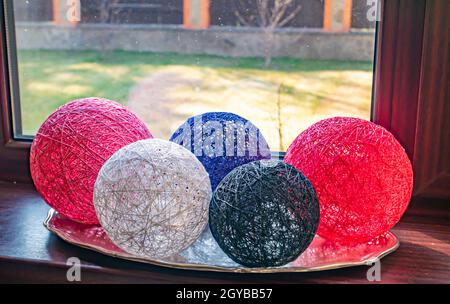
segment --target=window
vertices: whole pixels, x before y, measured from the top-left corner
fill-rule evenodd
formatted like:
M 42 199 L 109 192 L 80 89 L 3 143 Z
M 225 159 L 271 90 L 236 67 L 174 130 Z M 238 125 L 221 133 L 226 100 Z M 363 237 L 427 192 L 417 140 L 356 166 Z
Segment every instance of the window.
M 371 62 L 374 40 L 374 30 L 365 23 L 364 14 L 373 20 L 375 10 L 364 11 L 366 5 L 375 1 L 352 0 L 353 6 L 344 6 L 338 22 L 332 21 L 336 8 L 331 4 L 351 2 L 346 0 L 319 0 L 314 9 L 322 5 L 323 13 L 321 27 L 305 19 L 277 28 L 273 60 L 269 68 L 264 68 L 264 48 L 254 42 L 261 29 L 241 23 L 218 22 L 221 1 L 191 0 L 170 1 L 174 16 L 158 19 L 146 17 L 149 23 L 128 21 L 120 23 L 108 22 L 102 24 L 83 21 L 83 9 L 67 10 L 67 0 L 41 1 L 36 0 L 20 1 L 2 0 L 0 19 L 1 32 L 0 49 L 0 180 L 31 182 L 28 163 L 29 148 L 34 133 L 41 120 L 58 106 L 72 99 L 88 95 L 99 95 L 127 103 L 128 90 L 158 68 L 174 71 L 189 71 L 187 79 L 202 79 L 199 75 L 216 78 L 217 73 L 227 72 L 227 81 L 218 86 L 217 81 L 211 86 L 200 86 L 194 81 L 177 81 L 185 87 L 170 91 L 170 97 L 180 101 L 179 111 L 169 127 L 157 124 L 156 120 L 150 121 L 150 129 L 159 137 L 171 132 L 189 115 L 222 108 L 204 108 L 203 100 L 211 101 L 217 92 L 227 88 L 219 99 L 226 105 L 232 93 L 244 92 L 246 98 L 264 87 L 264 94 L 255 94 L 256 106 L 249 107 L 243 97 L 232 111 L 248 109 L 244 114 L 263 130 L 274 151 L 283 151 L 289 142 L 303 127 L 289 122 L 307 125 L 317 119 L 334 115 L 353 115 L 369 118 L 390 130 L 404 146 L 413 162 L 415 174 L 415 196 L 448 197 L 449 164 L 448 141 L 445 133 L 448 129 L 448 73 L 446 68 L 448 39 L 445 14 L 448 4 L 446 0 L 421 1 L 399 0 L 382 0 L 376 42 L 376 64 L 374 77 L 372 110 L 370 115 L 371 81 Z M 304 93 L 317 93 L 323 80 L 330 76 L 330 62 L 335 65 L 334 73 L 351 70 L 356 75 L 367 75 L 358 79 L 365 84 L 339 79 L 340 83 L 318 95 L 328 101 L 362 101 L 363 107 L 359 108 L 360 114 L 351 113 L 359 107 L 321 112 L 317 115 L 294 116 L 299 109 L 297 101 L 305 102 Z M 159 1 L 121 1 L 117 3 L 128 8 L 127 17 L 136 7 L 157 10 Z M 273 120 L 278 117 L 286 133 L 280 146 L 277 124 L 268 124 L 250 115 L 260 113 Z M 313 60 L 314 55 L 325 57 L 331 54 L 339 54 L 341 60 L 350 54 L 358 54 L 360 61 L 326 60 Z M 277 116 L 279 107 L 268 106 L 262 107 L 260 101 L 268 96 L 279 97 L 284 110 Z M 104 52 L 112 57 L 101 58 L 101 37 L 112 37 Z M 33 94 L 42 95 L 47 107 L 37 107 L 38 99 L 30 98 Z M 34 125 L 27 121 L 25 114 L 39 116 Z M 289 78 L 310 82 L 295 81 L 296 91 L 292 91 L 292 82 L 279 80 Z M 307 59 L 289 58 L 291 49 Z M 89 73 L 79 71 L 89 69 L 93 73 L 83 85 L 82 78 Z M 243 52 L 255 51 L 259 58 L 245 57 Z M 135 44 L 132 51 L 120 44 L 131 41 Z M 127 81 L 117 76 L 128 75 L 130 70 L 132 75 Z M 128 61 L 132 63 L 124 72 L 122 65 Z M 330 44 L 333 39 L 347 44 Z M 173 78 L 167 77 L 166 85 L 170 86 Z M 259 74 L 254 82 L 250 72 Z M 267 80 L 274 80 L 276 84 L 267 86 Z M 330 45 L 349 46 L 330 49 Z M 342 98 L 342 92 L 350 96 L 348 100 Z M 52 7 L 40 7 L 44 3 L 50 3 Z M 100 28 L 111 30 L 99 34 Z M 140 76 L 133 68 L 144 72 Z M 92 86 L 98 89 L 82 91 Z M 299 97 L 292 92 L 304 94 Z M 80 43 L 80 38 L 89 38 Z
M 6 20 L 10 29 L 15 28 L 15 34 L 9 33 L 11 76 L 14 86 L 14 134 L 16 138 L 32 138 L 45 118 L 59 106 L 74 99 L 90 96 L 103 97 L 123 103 L 142 118 L 155 136 L 167 139 L 187 117 L 211 111 L 233 112 L 247 118 L 262 130 L 272 150 L 285 151 L 296 135 L 317 120 L 335 115 L 349 115 L 370 119 L 375 20 L 368 20 L 366 29 L 351 28 L 351 7 L 348 1 L 297 0 L 287 1 L 285 7 L 277 8 L 272 5 L 261 7 L 256 0 L 210 1 L 155 0 L 129 1 L 108 0 L 86 1 L 43 1 L 31 0 L 26 2 L 6 1 Z M 262 20 L 257 16 L 262 9 L 268 12 L 268 17 Z M 372 8 L 359 4 L 359 12 Z

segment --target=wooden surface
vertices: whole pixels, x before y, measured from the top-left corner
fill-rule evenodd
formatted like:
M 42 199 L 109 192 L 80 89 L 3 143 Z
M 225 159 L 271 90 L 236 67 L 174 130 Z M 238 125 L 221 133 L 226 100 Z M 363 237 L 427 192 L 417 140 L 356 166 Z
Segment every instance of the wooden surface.
M 399 0 L 397 1 L 384 1 L 382 25 L 378 34 L 378 42 L 372 121 L 383 126 L 393 133 L 406 150 L 413 164 L 414 172 L 414 195 L 450 199 L 450 119 L 450 85 L 450 20 L 450 0 Z
M 383 14 L 378 34 L 374 89 L 374 99 L 372 113 L 372 121 L 381 125 L 394 134 L 405 149 L 412 161 L 415 145 L 416 120 L 418 108 L 418 98 L 420 89 L 421 65 L 426 0 L 400 0 L 394 1 L 384 0 L 382 4 Z
M 418 105 L 417 130 L 415 134 L 414 165 L 414 177 L 416 185 L 416 193 L 430 197 L 450 198 L 450 85 L 450 0 L 428 0 L 426 10 L 425 29 L 423 42 L 424 46 L 422 60 L 422 73 Z
M 125 261 L 113 258 L 68 244 L 46 230 L 42 224 L 49 209 L 31 185 L 22 184 L 0 183 L 0 282 L 11 282 L 66 283 L 66 260 L 70 257 L 78 257 L 82 262 L 82 282 L 87 283 L 210 283 L 255 283 L 367 283 L 366 273 L 369 268 L 365 266 L 313 273 L 279 274 L 266 274 L 262 275 L 248 274 L 228 274 L 167 269 L 160 267 Z M 381 264 L 381 283 L 450 283 L 450 211 L 448 202 L 439 201 L 433 202 L 418 202 L 413 203 L 401 222 L 392 230 L 400 237 L 401 245 L 396 252 L 382 259 Z

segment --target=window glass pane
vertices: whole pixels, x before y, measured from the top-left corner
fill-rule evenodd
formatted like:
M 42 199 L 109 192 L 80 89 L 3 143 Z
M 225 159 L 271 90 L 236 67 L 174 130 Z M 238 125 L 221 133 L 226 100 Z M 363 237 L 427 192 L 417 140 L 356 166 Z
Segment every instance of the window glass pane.
M 34 135 L 44 119 L 60 105 L 77 98 L 92 96 L 103 97 L 123 103 L 142 118 L 156 137 L 167 139 L 188 117 L 210 111 L 231 111 L 250 120 L 261 129 L 273 151 L 285 151 L 294 138 L 309 125 L 323 118 L 340 115 L 370 118 L 375 32 L 374 1 L 358 0 L 349 1 L 343 0 L 326 1 L 320 0 L 263 1 L 253 0 L 72 0 L 28 0 L 14 1 L 15 37 L 17 49 L 18 82 L 20 109 L 16 121 L 20 121 L 21 128 L 16 128 L 16 136 Z

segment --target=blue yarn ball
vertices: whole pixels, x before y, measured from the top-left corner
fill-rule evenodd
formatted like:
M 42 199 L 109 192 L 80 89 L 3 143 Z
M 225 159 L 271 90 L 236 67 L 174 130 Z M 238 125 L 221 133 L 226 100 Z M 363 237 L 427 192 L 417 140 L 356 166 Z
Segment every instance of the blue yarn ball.
M 180 144 L 192 152 L 204 166 L 210 177 L 212 189 L 214 190 L 223 178 L 235 168 L 253 161 L 271 158 L 269 146 L 258 128 L 246 119 L 233 113 L 223 112 L 210 112 L 200 115 L 191 117 L 171 136 L 170 141 Z

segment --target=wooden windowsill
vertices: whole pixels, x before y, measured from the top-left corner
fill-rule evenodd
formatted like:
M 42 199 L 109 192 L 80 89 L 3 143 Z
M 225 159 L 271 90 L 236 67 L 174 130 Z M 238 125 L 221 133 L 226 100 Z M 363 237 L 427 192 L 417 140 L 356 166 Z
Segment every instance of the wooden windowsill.
M 277 274 L 231 274 L 196 271 L 177 270 L 125 261 L 113 258 L 68 244 L 46 230 L 42 224 L 47 214 L 48 207 L 31 185 L 4 183 L 0 183 L 0 282 L 11 282 L 66 283 L 66 260 L 70 257 L 78 257 L 82 262 L 82 282 L 89 283 L 240 283 L 367 283 L 366 274 L 368 267 L 358 267 L 313 273 Z M 401 243 L 400 248 L 394 253 L 382 259 L 381 266 L 381 283 L 450 283 L 450 205 L 448 201 L 417 201 L 413 202 L 403 219 L 393 230 L 400 239 Z

